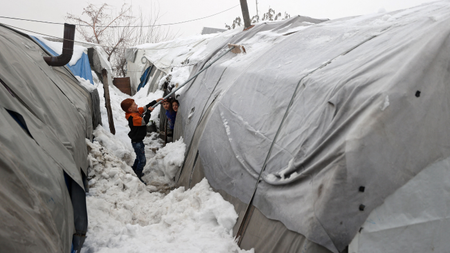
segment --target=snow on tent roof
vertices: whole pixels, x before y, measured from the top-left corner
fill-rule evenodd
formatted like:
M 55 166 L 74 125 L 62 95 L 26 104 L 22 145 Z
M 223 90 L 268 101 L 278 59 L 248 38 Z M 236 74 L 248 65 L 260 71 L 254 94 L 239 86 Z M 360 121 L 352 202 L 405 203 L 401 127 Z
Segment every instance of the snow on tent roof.
M 177 124 L 183 125 L 183 138 L 188 145 L 187 157 L 178 181 L 180 185 L 191 186 L 204 175 L 215 189 L 235 200 L 234 204 L 241 216 L 245 211 L 245 204 L 251 203 L 268 219 L 282 222 L 286 228 L 333 252 L 342 252 L 350 243 L 373 210 L 383 204 L 384 200 L 422 171 L 431 166 L 448 166 L 437 161 L 449 159 L 450 154 L 448 128 L 450 124 L 450 90 L 449 85 L 450 37 L 450 2 L 439 1 L 402 11 L 341 19 L 300 27 L 298 23 L 281 22 L 274 24 L 263 24 L 225 39 L 227 43 L 245 45 L 248 54 L 226 56 L 196 78 L 181 94 Z M 264 244 L 265 236 L 252 236 L 252 246 L 258 244 L 263 252 L 281 252 L 280 247 L 272 251 Z M 210 49 L 208 60 L 219 54 L 220 48 Z M 193 73 L 201 69 L 205 62 L 195 67 Z M 285 248 L 293 253 L 300 248 Z M 247 235 L 241 234 L 245 242 Z
M 204 52 L 206 47 L 209 45 L 214 44 L 213 48 L 218 46 L 214 42 L 222 44 L 223 36 L 231 36 L 229 35 L 237 32 L 235 31 L 231 31 L 221 36 L 219 41 L 213 39 L 219 36 L 217 34 L 194 36 L 187 38 L 173 40 L 164 42 L 143 44 L 126 50 L 127 60 L 127 74 L 130 78 L 133 89 L 137 89 L 140 79 L 148 67 L 154 65 L 159 70 L 166 74 L 167 74 L 171 71 L 173 67 L 186 67 L 190 68 L 197 63 L 204 59 L 206 55 L 198 55 L 199 52 Z
M 137 50 L 141 50 L 145 52 L 144 57 L 150 61 L 154 65 L 159 69 L 166 73 L 170 72 L 170 69 L 174 66 L 181 66 L 183 62 L 196 52 L 201 51 L 197 49 L 205 45 L 208 40 L 214 37 L 213 35 L 209 35 L 205 36 L 196 36 L 185 39 L 182 39 L 165 42 L 157 43 L 152 43 L 140 45 L 126 50 L 136 52 Z M 139 63 L 142 59 L 136 59 Z
M 136 89 L 139 81 L 147 68 L 152 65 L 167 74 L 175 67 L 187 67 L 190 69 L 197 64 L 210 57 L 214 54 L 215 50 L 222 48 L 230 38 L 238 39 L 240 30 L 236 29 L 217 34 L 201 35 L 157 43 L 150 43 L 141 45 L 127 49 L 126 53 L 127 57 L 127 75 L 131 80 L 131 85 Z M 253 33 L 256 29 L 260 32 L 263 30 L 270 30 L 275 31 L 279 34 L 283 34 L 296 31 L 312 24 L 325 21 L 325 20 L 312 19 L 308 17 L 296 16 L 287 21 L 266 23 L 246 33 Z M 289 31 L 290 27 L 293 27 L 294 31 Z

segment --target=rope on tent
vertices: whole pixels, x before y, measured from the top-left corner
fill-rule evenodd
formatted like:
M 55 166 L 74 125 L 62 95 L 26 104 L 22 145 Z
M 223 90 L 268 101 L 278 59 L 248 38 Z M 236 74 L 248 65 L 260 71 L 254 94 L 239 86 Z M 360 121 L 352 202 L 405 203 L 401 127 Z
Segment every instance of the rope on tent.
M 259 182 L 261 181 L 262 172 L 266 169 L 267 163 L 272 151 L 274 145 L 280 132 L 285 120 L 286 120 L 289 110 L 292 105 L 297 93 L 299 87 L 304 78 L 306 77 L 318 69 L 322 67 L 322 66 L 305 75 L 301 80 L 300 80 L 296 86 L 294 91 L 280 124 L 273 140 L 271 144 L 268 152 L 264 161 L 263 166 L 260 172 L 256 181 L 253 193 L 249 203 L 247 207 L 235 238 L 238 238 L 238 245 L 241 246 L 242 239 L 247 227 L 251 216 L 252 216 L 254 208 L 253 205 L 254 197 L 255 197 Z
M 207 108 L 208 102 L 212 95 L 213 95 L 216 88 L 220 82 L 220 80 L 227 68 L 227 66 L 223 71 L 220 78 L 219 79 L 216 83 L 207 100 L 202 110 L 194 131 L 193 136 L 195 136 L 197 129 L 201 123 L 205 115 L 205 109 Z M 198 149 L 197 152 L 192 168 L 189 178 L 189 185 L 188 183 L 189 189 L 191 184 L 193 174 L 194 174 L 195 167 L 199 153 Z M 194 140 L 191 140 L 187 149 L 187 154 L 188 154 L 191 148 L 193 141 Z M 218 95 L 216 95 L 212 100 L 208 107 L 209 108 L 212 104 L 213 106 L 214 102 Z M 178 175 L 181 176 L 184 166 L 184 162 L 183 160 L 183 164 L 180 171 L 179 171 Z

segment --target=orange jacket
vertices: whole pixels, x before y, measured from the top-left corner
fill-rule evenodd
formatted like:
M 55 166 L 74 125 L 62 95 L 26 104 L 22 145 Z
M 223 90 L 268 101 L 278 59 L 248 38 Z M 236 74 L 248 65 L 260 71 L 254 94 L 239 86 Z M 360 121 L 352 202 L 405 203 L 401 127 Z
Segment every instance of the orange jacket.
M 138 108 L 139 113 L 136 112 L 132 113 L 127 112 L 125 116 L 128 121 L 128 124 L 130 128 L 130 132 L 128 134 L 132 142 L 138 142 L 142 141 L 145 137 L 147 133 L 147 129 L 146 124 L 149 122 L 145 122 L 143 118 L 143 114 L 146 110 L 142 107 Z
M 141 126 L 146 125 L 146 124 L 143 119 L 143 114 L 145 110 L 143 107 L 139 107 L 138 109 L 139 113 L 135 112 L 131 113 L 130 112 L 126 112 L 125 117 L 128 121 L 131 115 L 133 117 L 132 120 L 133 126 Z

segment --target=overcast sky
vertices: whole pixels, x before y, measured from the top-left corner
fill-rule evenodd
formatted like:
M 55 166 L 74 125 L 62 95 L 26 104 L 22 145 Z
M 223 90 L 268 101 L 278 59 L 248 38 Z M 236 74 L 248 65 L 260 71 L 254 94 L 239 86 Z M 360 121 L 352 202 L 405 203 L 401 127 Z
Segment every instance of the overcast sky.
M 158 24 L 164 24 L 177 23 L 190 20 L 198 19 L 200 20 L 163 27 L 179 37 L 184 37 L 201 33 L 203 27 L 225 28 L 225 23 L 230 25 L 237 16 L 241 16 L 240 0 L 120 0 L 71 0 L 12 0 L 0 8 L 0 16 L 47 21 L 62 23 L 67 22 L 64 17 L 69 13 L 80 16 L 84 7 L 91 3 L 99 6 L 105 2 L 118 9 L 123 3 L 132 4 L 137 14 L 140 10 L 145 15 L 154 17 L 158 14 Z M 292 16 L 299 15 L 317 18 L 326 18 L 333 19 L 350 16 L 371 14 L 383 11 L 387 12 L 416 6 L 433 0 L 313 0 L 247 0 L 250 17 L 256 15 L 257 9 L 260 16 L 270 8 L 282 13 L 286 12 Z M 63 26 L 6 19 L 0 17 L 0 23 L 7 24 L 45 34 L 62 37 L 63 33 Z M 211 17 L 203 18 L 214 14 L 218 14 Z M 82 40 L 79 36 L 75 40 Z

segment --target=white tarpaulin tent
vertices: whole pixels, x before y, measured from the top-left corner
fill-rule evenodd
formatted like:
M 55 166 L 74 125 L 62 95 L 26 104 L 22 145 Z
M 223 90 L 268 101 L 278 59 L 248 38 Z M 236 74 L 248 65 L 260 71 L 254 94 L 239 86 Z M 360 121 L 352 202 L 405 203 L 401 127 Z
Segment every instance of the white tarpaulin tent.
M 260 25 L 225 39 L 221 48 L 208 48 L 209 59 L 194 66 L 193 75 L 227 48 L 228 43 L 244 45 L 248 54 L 226 55 L 185 87 L 179 99 L 181 103 L 176 122 L 188 147 L 186 159 L 177 184 L 191 187 L 205 176 L 213 187 L 233 203 L 240 217 L 234 233 L 240 232 L 241 247 L 253 247 L 259 252 L 344 252 L 358 233 L 351 247 L 352 252 L 379 251 L 385 241 L 396 245 L 405 252 L 418 252 L 410 242 L 422 240 L 421 234 L 448 230 L 448 199 L 440 200 L 450 185 L 448 177 L 442 176 L 448 171 L 450 110 L 450 1 L 441 1 L 406 10 L 323 22 L 300 17 L 290 20 Z M 448 247 L 448 239 L 429 239 L 430 247 L 424 247 L 425 252 Z M 366 225 L 372 211 L 377 217 L 377 225 Z M 405 239 L 392 236 L 394 229 L 404 231 Z M 439 191 L 431 190 L 428 182 L 435 180 Z M 431 205 L 407 205 L 412 201 L 418 200 Z M 401 216 L 408 211 L 415 215 Z M 419 180 L 419 175 L 429 180 Z

